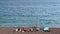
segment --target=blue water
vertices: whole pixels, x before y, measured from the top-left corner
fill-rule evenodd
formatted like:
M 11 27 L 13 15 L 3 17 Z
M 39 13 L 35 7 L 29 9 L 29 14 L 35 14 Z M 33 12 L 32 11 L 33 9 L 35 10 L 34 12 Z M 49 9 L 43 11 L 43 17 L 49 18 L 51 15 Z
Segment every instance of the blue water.
M 60 0 L 0 0 L 0 27 L 24 27 L 22 26 L 26 27 L 30 27 L 35 25 L 36 24 L 38 25 L 36 26 L 43 27 L 47 26 L 50 27 L 59 27 L 60 29 Z

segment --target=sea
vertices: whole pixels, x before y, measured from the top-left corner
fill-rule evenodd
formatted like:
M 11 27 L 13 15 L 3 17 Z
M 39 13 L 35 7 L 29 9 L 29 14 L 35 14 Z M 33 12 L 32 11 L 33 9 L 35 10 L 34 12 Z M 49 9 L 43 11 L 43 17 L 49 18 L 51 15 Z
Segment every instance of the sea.
M 56 28 L 60 28 L 60 0 L 0 0 L 0 27 L 34 27 L 36 25 L 38 27 L 47 27 Z

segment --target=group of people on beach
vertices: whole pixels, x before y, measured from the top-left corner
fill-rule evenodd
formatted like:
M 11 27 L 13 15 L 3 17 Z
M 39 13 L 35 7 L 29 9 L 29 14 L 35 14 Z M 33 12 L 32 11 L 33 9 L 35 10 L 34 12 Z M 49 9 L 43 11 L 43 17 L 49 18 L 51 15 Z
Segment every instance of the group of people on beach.
M 41 29 L 37 27 L 33 27 L 31 28 L 19 28 L 15 29 L 15 31 L 24 32 L 28 32 L 39 31 Z M 47 30 L 49 33 L 49 30 L 50 32 L 49 27 L 44 27 L 43 30 L 44 31 L 46 32 Z
M 33 28 L 18 28 L 14 31 L 26 32 L 34 31 L 33 30 Z
M 26 32 L 28 32 L 37 31 L 41 29 L 39 28 L 35 25 L 34 27 L 28 28 L 18 28 L 14 31 Z

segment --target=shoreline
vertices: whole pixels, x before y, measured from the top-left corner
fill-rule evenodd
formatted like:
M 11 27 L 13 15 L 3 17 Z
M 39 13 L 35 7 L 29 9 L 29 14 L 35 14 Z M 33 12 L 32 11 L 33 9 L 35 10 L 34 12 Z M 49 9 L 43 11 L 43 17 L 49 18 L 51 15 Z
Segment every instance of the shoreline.
M 0 27 L 1 28 L 34 28 L 32 27 Z M 60 28 L 60 27 L 48 27 L 51 28 Z M 43 27 L 37 27 L 40 28 L 45 28 Z

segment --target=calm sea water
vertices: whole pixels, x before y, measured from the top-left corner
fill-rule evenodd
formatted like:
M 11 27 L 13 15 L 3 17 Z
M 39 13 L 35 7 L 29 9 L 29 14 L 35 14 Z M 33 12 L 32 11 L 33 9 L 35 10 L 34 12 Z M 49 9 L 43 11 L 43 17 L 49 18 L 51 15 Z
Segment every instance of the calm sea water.
M 36 24 L 38 25 L 36 26 L 43 27 L 47 26 L 50 27 L 59 27 L 60 29 L 60 1 L 58 0 L 0 0 L 0 27 L 24 27 L 22 26 L 26 27 L 30 27 L 35 25 Z

